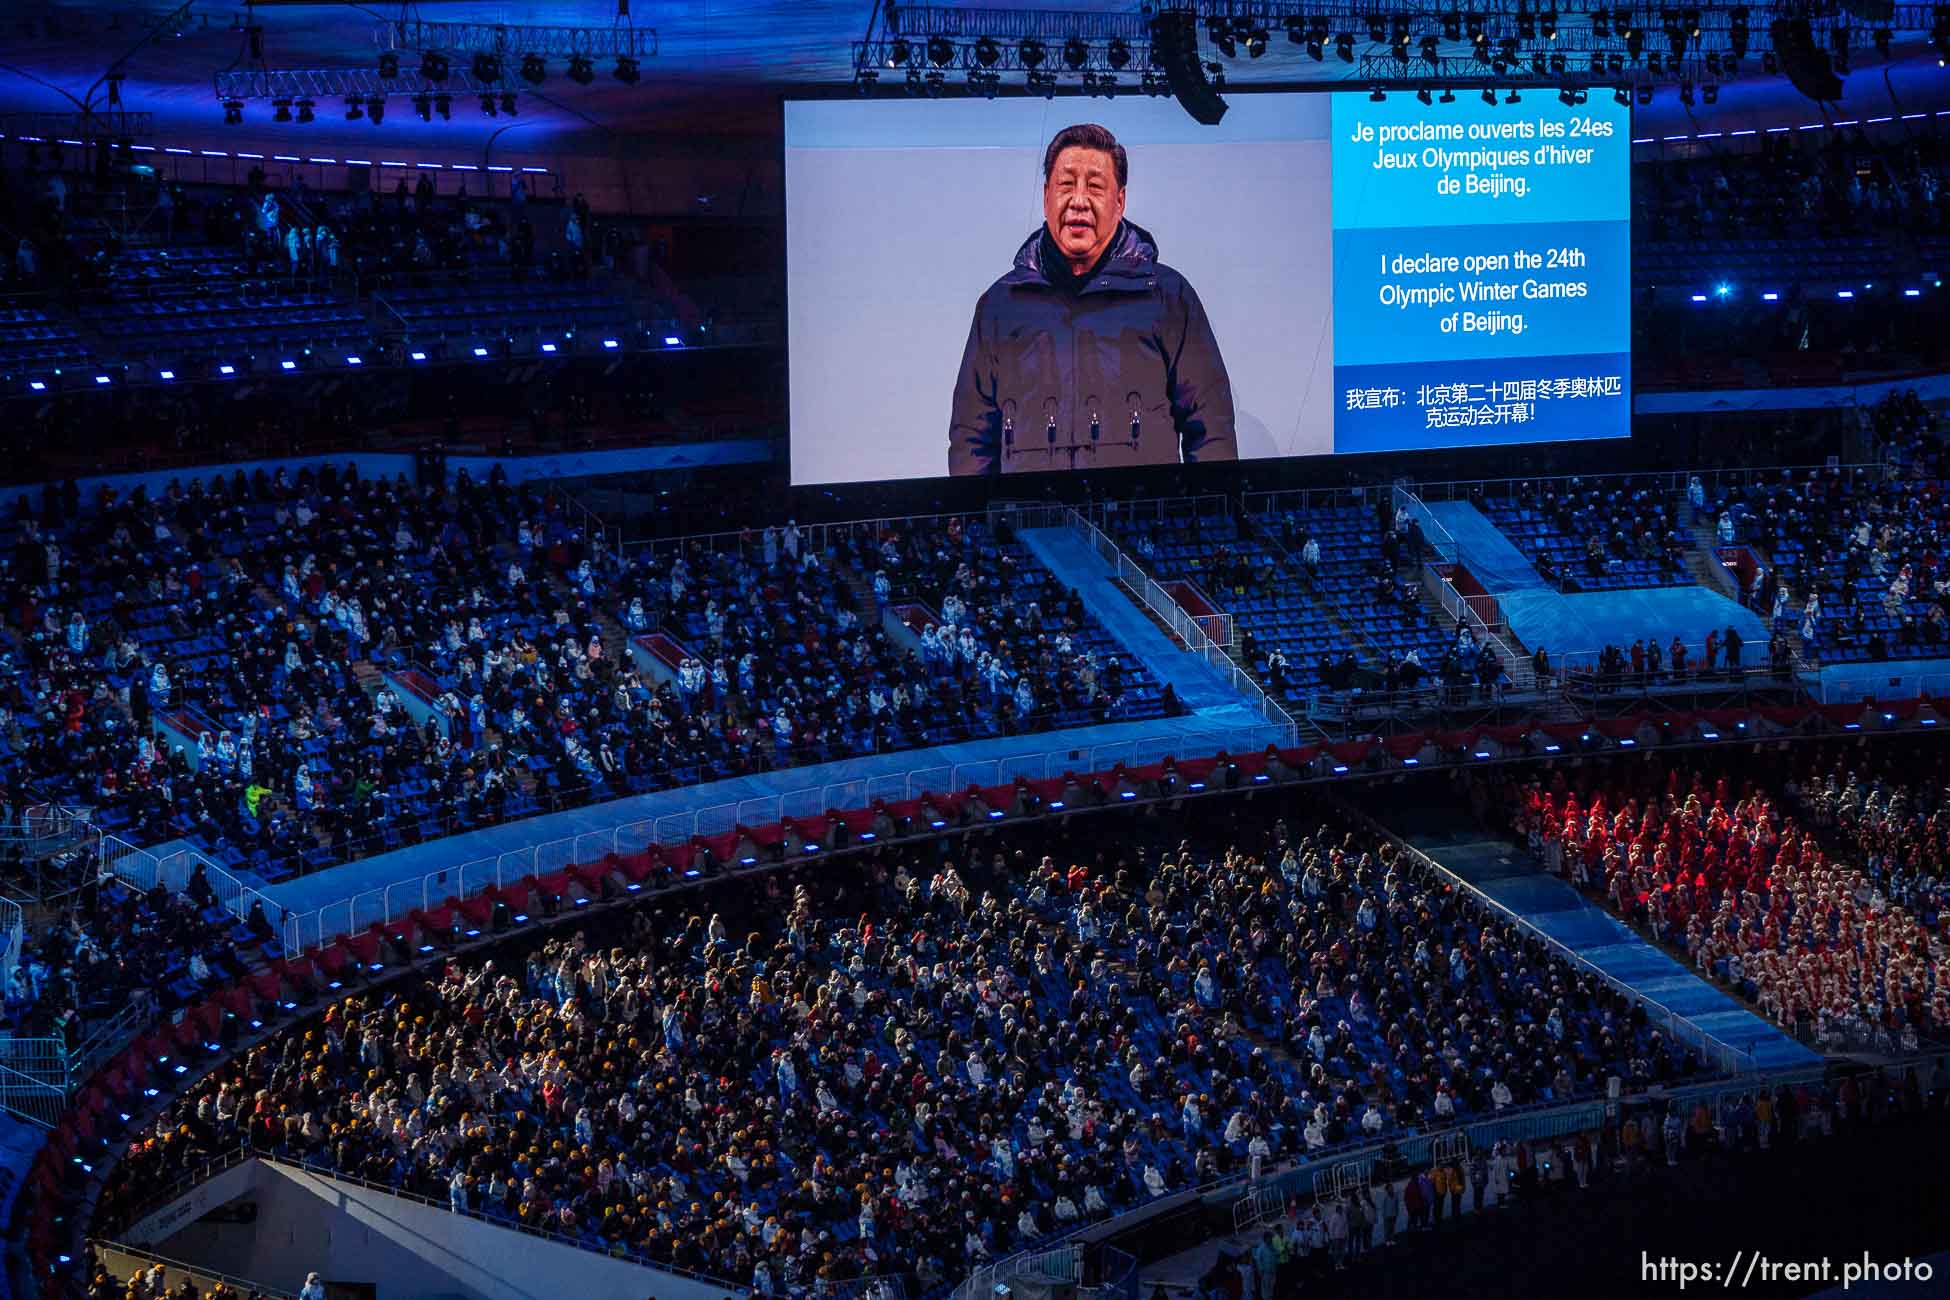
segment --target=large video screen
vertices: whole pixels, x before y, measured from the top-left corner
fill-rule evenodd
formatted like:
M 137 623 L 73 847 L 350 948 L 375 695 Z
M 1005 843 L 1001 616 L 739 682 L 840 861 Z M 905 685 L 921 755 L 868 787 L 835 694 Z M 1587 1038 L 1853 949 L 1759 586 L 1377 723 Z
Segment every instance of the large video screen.
M 1629 436 L 1630 426 L 1629 110 L 1606 93 L 1569 107 L 1545 90 L 1491 105 L 1471 91 L 1426 106 L 1402 90 L 1376 102 L 1366 93 L 1236 94 L 1220 127 L 1198 126 L 1170 99 L 824 100 L 785 104 L 791 456 L 795 484 L 1050 471 Z

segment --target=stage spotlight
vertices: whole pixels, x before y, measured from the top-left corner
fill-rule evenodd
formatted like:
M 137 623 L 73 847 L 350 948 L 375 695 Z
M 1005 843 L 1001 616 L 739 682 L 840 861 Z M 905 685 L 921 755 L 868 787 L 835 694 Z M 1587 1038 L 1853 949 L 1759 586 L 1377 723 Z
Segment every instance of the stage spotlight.
M 223 102 L 224 122 L 228 125 L 240 125 L 243 120 L 243 101 L 235 99 L 228 99 Z
M 1873 30 L 1872 35 L 1873 44 L 1879 56 L 1886 59 L 1889 55 L 1892 39 L 1892 31 L 1886 27 L 1878 27 Z
M 618 55 L 612 77 L 624 85 L 634 86 L 640 83 L 641 78 L 639 62 L 636 58 L 626 55 Z
M 1379 86 L 1372 88 L 1369 96 L 1370 102 L 1384 102 L 1386 99 L 1386 93 L 1384 89 Z
M 1433 97 L 1431 92 L 1426 86 L 1417 90 L 1416 95 L 1417 100 L 1424 106 L 1430 106 L 1433 102 Z
M 1352 63 L 1354 59 L 1354 36 L 1349 33 L 1342 33 L 1336 37 L 1335 46 L 1337 55 L 1343 62 Z
M 1539 28 L 1542 36 L 1548 40 L 1555 40 L 1557 36 L 1557 13 L 1553 10 L 1544 12 L 1539 21 Z
M 1636 87 L 1635 93 L 1637 104 L 1641 106 L 1649 105 L 1653 102 L 1654 94 L 1654 87 L 1649 84 L 1641 84 Z
M 585 55 L 575 54 L 569 60 L 567 66 L 567 75 L 571 81 L 578 85 L 587 86 L 593 82 L 594 76 L 593 61 Z
M 1615 103 L 1621 106 L 1629 106 L 1631 102 L 1631 96 L 1627 89 L 1621 87 L 1614 89 L 1614 99 Z
M 1109 44 L 1105 60 L 1112 69 L 1121 71 L 1128 66 L 1131 60 L 1131 52 L 1127 44 L 1121 39 L 1113 39 Z
M 504 92 L 500 98 L 500 110 L 503 115 L 510 116 L 516 116 L 518 112 L 517 107 L 516 96 L 511 92 Z
M 1482 90 L 1481 94 L 1482 100 L 1486 105 L 1494 107 L 1497 103 L 1497 98 L 1494 90 L 1487 87 Z
M 888 66 L 896 68 L 903 67 L 909 63 L 911 56 L 911 49 L 909 44 L 906 40 L 897 38 L 889 45 Z
M 520 67 L 520 75 L 524 81 L 535 86 L 541 86 L 546 78 L 546 60 L 540 54 L 528 53 L 523 56 Z
M 355 97 L 346 99 L 345 120 L 350 121 L 362 120 L 364 114 L 364 104 Z
M 1692 81 L 1681 81 L 1679 88 L 1679 97 L 1682 104 L 1690 108 L 1694 105 L 1695 101 L 1694 87 Z
M 483 52 L 473 55 L 471 66 L 473 75 L 476 81 L 486 83 L 498 82 L 501 78 L 501 65 L 498 57 L 490 53 Z
M 1423 37 L 1421 45 L 1421 54 L 1424 61 L 1431 67 L 1438 66 L 1440 61 L 1439 44 L 1434 36 Z
M 1213 43 L 1227 59 L 1237 58 L 1238 51 L 1229 20 L 1221 18 L 1212 18 L 1208 25 L 1208 35 Z
M 302 98 L 296 101 L 296 120 L 298 124 L 305 124 L 312 123 L 315 119 L 315 104 L 310 98 Z
M 487 117 L 495 117 L 497 113 L 496 105 L 494 96 L 490 94 L 483 94 L 480 98 L 480 106 L 482 114 Z
M 1151 40 L 1151 62 L 1160 77 L 1148 77 L 1148 87 L 1155 89 L 1160 81 L 1193 119 L 1203 125 L 1218 125 L 1229 109 L 1219 90 L 1221 81 L 1208 75 L 1207 65 L 1199 58 L 1198 33 L 1195 16 L 1186 10 L 1166 10 L 1152 15 L 1147 24 Z
M 1462 35 L 1461 16 L 1457 10 L 1449 10 L 1441 15 L 1442 38 L 1452 42 L 1460 41 Z
M 432 82 L 443 82 L 448 78 L 450 71 L 448 59 L 442 54 L 432 51 L 427 51 L 422 54 L 421 67 L 421 76 L 426 80 Z
M 1719 88 L 1717 84 L 1707 83 L 1702 86 L 1701 93 L 1702 99 L 1705 104 L 1710 106 L 1717 103 Z
M 451 121 L 451 97 L 445 93 L 435 96 L 434 102 L 435 110 L 442 121 Z
M 1032 71 L 1040 67 L 1046 57 L 1046 48 L 1042 42 L 1033 38 L 1025 38 L 1019 45 L 1019 57 L 1023 67 Z
M 366 106 L 368 120 L 376 126 L 382 123 L 385 110 L 385 98 L 381 96 L 375 96 L 368 99 Z
M 378 74 L 383 79 L 389 80 L 396 79 L 399 74 L 399 57 L 397 52 L 387 51 L 380 54 L 378 60 Z
M 1594 11 L 1590 17 L 1591 28 L 1593 37 L 1602 39 L 1610 37 L 1610 20 L 1608 12 L 1601 8 Z
M 975 47 L 975 58 L 978 65 L 983 68 L 993 68 L 1001 57 L 1001 50 L 996 41 L 985 35 L 977 41 Z M 1129 56 L 1127 49 L 1124 54 L 1127 60 Z
M 1065 65 L 1072 70 L 1080 70 L 1088 60 L 1089 52 L 1085 43 L 1079 38 L 1073 36 L 1066 40 L 1062 49 L 1062 55 Z
M 1521 102 L 1519 92 L 1513 87 L 1509 91 L 1504 101 L 1507 104 L 1517 104 Z
M 1257 59 L 1264 55 L 1268 46 L 1269 34 L 1264 28 L 1256 27 L 1247 32 L 1245 39 L 1245 45 L 1249 57 Z
M 1373 15 L 1368 18 L 1368 36 L 1371 44 L 1383 44 L 1387 39 L 1387 27 L 1384 18 L 1379 15 Z
M 279 123 L 290 123 L 293 119 L 291 104 L 291 100 L 287 98 L 278 98 L 273 101 L 274 107 L 273 121 Z
M 955 44 L 946 37 L 937 35 L 929 38 L 926 44 L 928 60 L 936 68 L 946 67 L 955 60 Z
M 1453 89 L 1445 88 L 1440 95 L 1438 102 L 1444 104 L 1448 104 L 1456 102 L 1456 96 Z
M 432 108 L 431 98 L 423 93 L 414 95 L 412 101 L 416 115 L 424 122 L 431 122 Z

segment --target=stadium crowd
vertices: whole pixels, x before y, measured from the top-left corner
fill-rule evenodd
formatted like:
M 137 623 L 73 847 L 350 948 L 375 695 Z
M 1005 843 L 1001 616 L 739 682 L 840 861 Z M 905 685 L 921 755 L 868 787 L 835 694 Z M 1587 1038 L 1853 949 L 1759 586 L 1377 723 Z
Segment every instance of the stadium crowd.
M 1938 419 L 1911 393 L 1881 408 L 1891 428 L 1909 431 L 1915 451 L 1905 467 L 1878 475 L 1865 470 L 1778 471 L 1731 490 L 1710 505 L 1722 543 L 1752 543 L 1762 548 L 1778 578 L 1755 609 L 1781 630 L 1798 634 L 1804 658 L 1826 662 L 1932 657 L 1950 637 L 1950 572 L 1943 567 L 1942 546 L 1949 517 L 1942 488 L 1940 439 L 1930 436 Z
M 933 854 L 888 850 L 868 858 L 864 874 L 788 870 L 597 918 L 572 937 L 544 937 L 333 1005 L 316 1025 L 233 1059 L 142 1131 L 102 1202 L 111 1221 L 196 1161 L 241 1143 L 442 1198 L 455 1209 L 507 1218 L 777 1295 L 823 1280 L 905 1272 L 926 1288 L 1053 1232 L 1269 1159 L 1596 1091 L 1615 1073 L 1636 1089 L 1697 1073 L 1700 1064 L 1627 1005 L 1372 836 L 1329 823 L 1307 833 L 1242 812 L 1229 834 L 1180 841 L 1180 825 L 1118 814 L 1126 846 L 1109 850 L 1100 835 L 1053 844 L 1034 832 Z
M 1738 761 L 1614 763 L 1574 775 L 1563 768 L 1510 785 L 1512 824 L 1552 869 L 1605 898 L 1619 914 L 1685 951 L 1698 967 L 1736 986 L 1759 1010 L 1822 1046 L 1872 1046 L 1893 1055 L 1950 1033 L 1950 963 L 1944 960 L 1945 772 L 1940 754 L 1921 746 L 1889 744 L 1874 750 L 1799 747 L 1780 755 L 1742 754 Z
M 39 512 L 19 512 L 5 578 L 8 617 L 20 639 L 0 724 L 14 806 L 39 798 L 91 806 L 98 824 L 144 846 L 180 837 L 270 879 L 540 811 L 795 763 L 1147 713 L 1173 706 L 1048 572 L 976 524 L 877 536 L 841 531 L 817 548 L 796 529 L 645 552 L 619 571 L 566 514 L 561 501 L 493 480 L 431 489 L 326 468 L 316 474 L 256 473 L 174 485 L 158 498 L 49 491 Z M 942 620 L 899 645 L 876 608 L 859 609 L 855 583 L 872 583 L 880 607 L 898 594 L 932 602 Z M 682 656 L 646 663 L 624 640 L 654 633 Z
M 1824 131 L 1817 137 L 1784 133 L 1761 136 L 1755 149 L 1645 164 L 1635 168 L 1634 227 L 1652 239 L 1696 240 L 1751 235 L 1776 236 L 1854 234 L 1873 227 L 1896 226 L 1923 234 L 1950 230 L 1950 138 L 1932 123 L 1898 141 L 1857 128 Z

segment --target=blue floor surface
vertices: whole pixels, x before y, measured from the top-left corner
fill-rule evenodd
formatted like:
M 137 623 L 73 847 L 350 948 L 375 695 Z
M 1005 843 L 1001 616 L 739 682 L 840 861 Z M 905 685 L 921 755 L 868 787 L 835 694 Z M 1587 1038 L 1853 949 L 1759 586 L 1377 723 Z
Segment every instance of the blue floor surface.
M 1819 1064 L 1820 1057 L 1692 972 L 1566 884 L 1542 871 L 1507 841 L 1483 838 L 1475 833 L 1447 836 L 1435 832 L 1409 836 L 1411 843 L 1549 937 L 1566 945 L 1600 970 L 1730 1047 L 1752 1053 L 1756 1066 L 1767 1069 Z
M 1075 589 L 1087 609 L 1161 682 L 1170 682 L 1184 706 L 1193 710 L 1232 706 L 1245 707 L 1245 701 L 1228 682 L 1196 656 L 1184 651 L 1141 610 L 1118 584 L 1113 566 L 1095 552 L 1087 538 L 1076 529 L 1065 527 L 1020 530 L 1017 538 L 1064 584 Z
M 1489 595 L 1496 596 L 1513 637 L 1528 651 L 1542 647 L 1560 665 L 1586 667 L 1606 643 L 1628 648 L 1634 640 L 1656 637 L 1663 650 L 1678 635 L 1698 661 L 1709 631 L 1722 638 L 1727 627 L 1735 627 L 1749 648 L 1743 658 L 1750 665 L 1764 660 L 1769 633 L 1766 624 L 1749 610 L 1715 591 L 1697 585 L 1566 593 L 1558 592 L 1496 527 L 1469 502 L 1426 502 L 1427 509 L 1457 543 L 1458 559 Z
M 1766 624 L 1749 610 L 1717 592 L 1697 585 L 1562 594 L 1554 591 L 1512 593 L 1499 598 L 1510 629 L 1527 649 L 1545 648 L 1555 663 L 1570 655 L 1575 660 L 1594 654 L 1608 643 L 1627 648 L 1636 640 L 1657 638 L 1663 649 L 1676 635 L 1688 646 L 1696 664 L 1703 656 L 1707 633 L 1723 639 L 1726 627 L 1735 626 L 1744 642 L 1743 663 L 1749 667 L 1765 662 L 1769 634 Z
M 1517 547 L 1485 516 L 1467 501 L 1425 502 L 1426 509 L 1456 542 L 1459 559 L 1488 593 L 1500 597 L 1509 592 L 1550 590 L 1550 586 Z

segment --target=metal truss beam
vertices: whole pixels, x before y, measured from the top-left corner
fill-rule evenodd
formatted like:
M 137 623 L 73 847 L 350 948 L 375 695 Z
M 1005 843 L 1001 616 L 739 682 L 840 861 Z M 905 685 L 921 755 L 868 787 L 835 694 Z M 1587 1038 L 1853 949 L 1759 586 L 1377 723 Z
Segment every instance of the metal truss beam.
M 416 52 L 429 50 L 465 54 L 486 53 L 518 57 L 529 54 L 562 58 L 578 55 L 593 59 L 626 56 L 641 58 L 658 54 L 658 38 L 655 28 L 620 25 L 609 27 L 561 27 L 387 19 L 374 23 L 375 44 L 381 51 Z
M 1616 70 L 1611 65 L 1612 52 L 1564 49 L 1523 54 L 1498 74 L 1494 65 L 1468 57 L 1442 57 L 1433 66 L 1417 55 L 1404 65 L 1387 55 L 1362 54 L 1357 65 L 1361 84 L 1390 86 L 1471 87 L 1486 85 L 1613 86 L 1647 84 L 1674 84 L 1682 82 L 1725 83 L 1739 80 L 1742 73 L 1761 76 L 1759 59 L 1752 57 L 1736 65 L 1729 59 L 1709 68 L 1704 53 L 1662 60 L 1657 69 L 1623 60 Z M 1564 70 L 1560 73 L 1551 70 L 1550 54 L 1564 55 Z M 1547 60 L 1541 72 L 1533 60 L 1539 54 Z M 1594 67 L 1594 59 L 1604 59 L 1603 67 Z
M 501 93 L 513 89 L 501 82 L 480 82 L 464 69 L 455 68 L 446 80 L 433 82 L 404 67 L 396 78 L 381 78 L 375 69 L 318 68 L 312 69 L 247 70 L 216 73 L 214 81 L 218 100 L 311 99 L 317 101 L 339 98 L 363 99 L 446 94 L 456 96 Z
M 952 57 L 944 63 L 933 62 L 928 40 L 902 37 L 853 43 L 855 70 L 877 69 L 883 76 L 904 74 L 909 67 L 927 71 L 1050 74 L 1060 78 L 1081 78 L 1084 74 L 1138 77 L 1150 64 L 1149 42 L 1127 44 L 1122 52 L 1123 67 L 1114 66 L 1112 49 L 1108 41 L 1083 44 L 1084 61 L 1073 67 L 1065 59 L 1062 40 L 1047 42 L 1034 66 L 1024 60 L 1021 39 L 996 39 L 991 50 L 994 62 L 983 64 L 977 38 L 949 42 Z
M 1641 27 L 1658 31 L 1664 13 L 1698 13 L 1703 26 L 1728 27 L 1734 10 L 1746 11 L 1751 28 L 1762 31 L 1775 17 L 1805 17 L 1813 23 L 1842 20 L 1865 31 L 1881 25 L 1895 31 L 1929 31 L 1935 21 L 1933 3 L 1897 3 L 1888 19 L 1873 22 L 1853 15 L 1837 0 L 1824 0 L 1776 5 L 1723 0 L 1707 3 L 1673 0 L 1578 0 L 1559 15 L 1549 0 L 1470 0 L 1409 4 L 1378 0 L 1198 0 L 1159 7 L 1195 13 L 1200 19 L 1260 21 L 1270 29 L 1282 27 L 1288 18 L 1306 21 L 1323 18 L 1331 26 L 1351 30 L 1373 18 L 1405 17 L 1419 26 L 1451 13 L 1493 21 L 1513 20 L 1526 10 L 1533 19 L 1548 11 L 1558 16 L 1560 29 L 1584 25 L 1592 9 L 1629 12 Z
M 99 112 L 13 112 L 0 114 L 0 133 L 11 139 L 34 136 L 50 139 L 76 139 L 91 141 L 98 139 L 147 138 L 153 135 L 153 115 L 148 111 L 124 112 L 118 108 Z
M 1089 41 L 1121 39 L 1129 43 L 1149 40 L 1149 20 L 1143 13 L 1083 12 L 981 8 L 963 8 L 923 5 L 889 5 L 882 27 L 885 35 L 924 38 L 935 35 L 975 40 L 985 36 L 1001 41 L 1033 37 L 1048 41 L 1061 41 L 1074 36 Z

